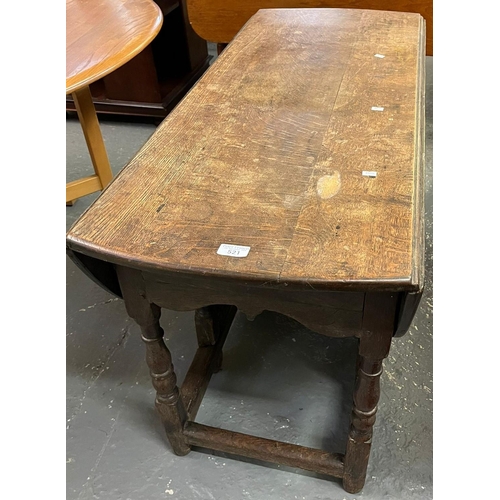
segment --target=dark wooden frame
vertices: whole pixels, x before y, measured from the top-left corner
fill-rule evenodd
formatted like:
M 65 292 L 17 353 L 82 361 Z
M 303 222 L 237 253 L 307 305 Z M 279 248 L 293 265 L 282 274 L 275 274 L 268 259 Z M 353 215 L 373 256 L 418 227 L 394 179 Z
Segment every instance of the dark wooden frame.
M 303 469 L 342 479 L 345 490 L 351 493 L 359 492 L 364 486 L 371 445 L 372 432 L 380 393 L 380 379 L 383 359 L 388 355 L 393 336 L 408 327 L 421 294 L 402 291 L 370 290 L 365 292 L 303 289 L 296 287 L 287 288 L 265 287 L 229 279 L 208 278 L 191 274 L 145 271 L 137 268 L 107 263 L 68 249 L 68 253 L 78 266 L 101 285 L 124 299 L 128 314 L 141 328 L 142 338 L 146 345 L 146 359 L 156 391 L 156 405 L 174 453 L 178 455 L 185 455 L 195 446 Z M 212 375 L 220 369 L 222 361 L 222 349 L 238 307 L 251 317 L 266 309 L 286 314 L 319 333 L 334 337 L 356 336 L 359 340 L 357 369 L 350 428 L 345 455 L 248 435 L 195 423 L 196 415 Z M 182 386 L 178 387 L 170 353 L 163 339 L 164 333 L 159 323 L 162 308 L 181 311 L 194 310 L 196 331 L 199 346 Z M 318 311 L 325 313 L 318 318 Z

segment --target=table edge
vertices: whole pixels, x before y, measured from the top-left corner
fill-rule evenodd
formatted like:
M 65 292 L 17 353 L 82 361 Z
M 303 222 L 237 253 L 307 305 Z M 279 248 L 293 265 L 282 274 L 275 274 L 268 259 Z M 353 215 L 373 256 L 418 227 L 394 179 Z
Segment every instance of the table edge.
M 136 56 L 146 48 L 158 34 L 163 24 L 163 14 L 159 6 L 155 2 L 151 2 L 157 10 L 158 16 L 151 32 L 134 50 L 130 51 L 128 55 L 117 63 L 108 67 L 104 70 L 97 73 L 93 73 L 89 76 L 74 83 L 72 80 L 75 80 L 77 75 L 66 79 L 66 96 L 81 89 L 108 75 L 128 62 Z
M 415 150 L 415 160 L 414 173 L 415 179 L 414 186 L 415 212 L 413 218 L 413 233 L 412 252 L 413 256 L 412 271 L 412 278 L 415 283 L 420 285 L 420 289 L 423 289 L 425 278 L 425 178 L 426 164 L 425 147 L 426 99 L 425 95 L 426 83 L 426 63 L 425 59 L 426 31 L 426 20 L 420 15 L 420 58 L 417 70 L 418 71 L 417 84 L 421 91 L 417 93 L 417 101 L 416 103 L 417 113 L 415 118 L 420 125 L 418 132 L 419 135 Z
M 320 291 L 354 291 L 358 292 L 377 291 L 400 292 L 416 292 L 422 290 L 424 284 L 414 280 L 414 276 L 404 276 L 393 278 L 338 280 L 306 279 L 298 277 L 293 277 L 284 281 L 279 279 L 279 273 L 260 274 L 256 275 L 245 273 L 238 273 L 221 270 L 214 270 L 189 266 L 167 264 L 159 266 L 156 261 L 135 258 L 131 255 L 117 252 L 88 243 L 68 233 L 66 240 L 66 244 L 68 252 L 79 253 L 114 265 L 118 265 L 155 273 L 176 273 L 192 275 L 199 275 L 231 281 L 238 281 L 249 286 L 263 286 L 275 288 L 300 289 L 310 289 Z

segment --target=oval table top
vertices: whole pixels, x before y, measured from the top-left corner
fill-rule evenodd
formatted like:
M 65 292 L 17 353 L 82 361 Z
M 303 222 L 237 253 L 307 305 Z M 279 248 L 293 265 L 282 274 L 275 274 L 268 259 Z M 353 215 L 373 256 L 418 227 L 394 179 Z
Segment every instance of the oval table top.
M 66 93 L 71 93 L 107 75 L 130 60 L 143 50 L 154 39 L 161 27 L 164 18 L 158 5 L 151 0 L 66 0 Z
M 425 21 L 419 14 L 353 9 L 268 9 L 256 13 L 178 106 L 171 112 L 139 152 L 68 232 L 69 249 L 111 263 L 157 272 L 196 274 L 239 280 L 259 286 L 282 286 L 337 290 L 420 291 L 423 284 L 423 226 Z

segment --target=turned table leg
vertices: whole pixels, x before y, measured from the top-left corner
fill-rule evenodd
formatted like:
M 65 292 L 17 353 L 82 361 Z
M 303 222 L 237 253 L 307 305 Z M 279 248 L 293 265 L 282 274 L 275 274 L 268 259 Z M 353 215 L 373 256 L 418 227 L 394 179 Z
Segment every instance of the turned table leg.
M 344 488 L 351 493 L 359 492 L 364 486 L 372 439 L 373 426 L 375 422 L 378 401 L 380 394 L 380 376 L 382 372 L 382 360 L 374 360 L 359 356 L 354 395 L 354 401 L 351 418 L 351 426 L 349 434 L 345 458 L 344 483 Z
M 171 356 L 163 340 L 164 332 L 159 323 L 161 309 L 157 305 L 149 303 L 139 287 L 141 283 L 140 273 L 134 270 L 119 268 L 118 275 L 128 315 L 141 327 L 142 340 L 146 343 L 146 361 L 150 370 L 153 385 L 156 390 L 156 397 L 155 404 L 164 425 L 168 439 L 176 455 L 185 455 L 191 450 L 182 431 L 187 420 L 187 414 L 180 396 Z
M 380 379 L 383 369 L 383 359 L 388 355 L 394 330 L 395 315 L 397 306 L 397 298 L 394 294 L 381 293 L 366 295 L 363 319 L 363 331 L 360 339 L 355 388 L 354 390 L 350 429 L 344 461 L 344 472 L 343 481 L 344 489 L 350 493 L 358 493 L 364 486 L 372 441 L 373 427 L 376 418 L 377 406 L 380 395 Z

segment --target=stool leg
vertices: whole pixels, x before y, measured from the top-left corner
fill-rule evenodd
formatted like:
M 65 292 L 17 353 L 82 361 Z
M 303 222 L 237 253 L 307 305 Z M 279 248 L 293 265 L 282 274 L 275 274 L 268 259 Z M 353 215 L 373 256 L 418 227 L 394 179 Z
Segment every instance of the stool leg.
M 141 327 L 142 339 L 146 345 L 146 361 L 150 370 L 153 385 L 156 390 L 155 404 L 164 425 L 168 439 L 176 455 L 185 455 L 191 450 L 183 433 L 184 426 L 187 420 L 187 414 L 180 395 L 170 353 L 163 340 L 164 332 L 159 323 L 161 311 L 160 307 L 147 301 L 140 289 L 134 287 L 135 283 L 141 284 L 136 271 L 118 267 L 118 275 L 128 314 Z
M 370 359 L 359 356 L 354 397 L 354 403 L 351 418 L 351 424 L 345 457 L 345 465 L 343 483 L 345 490 L 350 493 L 358 493 L 364 486 L 372 439 L 373 426 L 375 422 L 378 401 L 380 394 L 380 376 L 382 372 L 382 360 Z
M 97 116 L 89 87 L 85 87 L 72 94 L 79 119 L 94 169 L 101 183 L 103 189 L 109 184 L 113 177 L 107 154 Z

